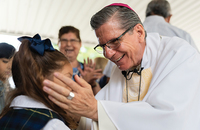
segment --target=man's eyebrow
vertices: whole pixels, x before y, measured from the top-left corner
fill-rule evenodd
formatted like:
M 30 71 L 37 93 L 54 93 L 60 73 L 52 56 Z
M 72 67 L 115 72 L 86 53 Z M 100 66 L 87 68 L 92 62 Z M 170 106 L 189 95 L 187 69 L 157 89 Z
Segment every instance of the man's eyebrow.
M 118 36 L 117 38 L 114 38 L 109 41 L 113 41 L 118 40 Z
M 110 43 L 110 42 L 118 40 L 118 38 L 113 38 L 111 39 L 107 42 L 104 44 Z

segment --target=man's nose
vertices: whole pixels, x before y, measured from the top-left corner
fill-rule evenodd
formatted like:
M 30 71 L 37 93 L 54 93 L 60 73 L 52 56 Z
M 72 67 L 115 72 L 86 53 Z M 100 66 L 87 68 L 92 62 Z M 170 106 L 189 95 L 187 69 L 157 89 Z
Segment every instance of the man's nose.
M 116 52 L 116 50 L 111 49 L 106 46 L 105 45 L 104 51 L 104 55 L 107 59 L 111 59 L 111 58 Z

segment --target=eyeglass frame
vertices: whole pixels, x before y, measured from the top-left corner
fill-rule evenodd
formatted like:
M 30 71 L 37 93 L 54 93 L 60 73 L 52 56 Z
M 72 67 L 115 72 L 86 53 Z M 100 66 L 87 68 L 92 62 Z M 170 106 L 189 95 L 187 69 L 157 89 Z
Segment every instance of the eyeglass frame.
M 106 45 L 108 48 L 114 50 L 112 49 L 117 49 L 121 44 L 119 41 L 119 39 L 123 36 L 135 26 L 136 25 L 134 25 L 130 27 L 118 37 L 109 41 L 102 45 L 98 44 L 98 45 L 94 47 L 94 50 L 101 54 L 103 53 L 101 53 L 95 49 L 100 46 L 103 50 L 104 53 L 104 49 Z M 112 48 L 109 46 L 105 44 L 107 44 L 111 42 L 114 42 L 117 41 L 119 42 L 119 44 L 116 48 Z
M 69 39 L 71 40 L 65 39 L 59 39 L 59 43 L 62 44 L 62 42 L 67 42 L 65 43 L 71 42 L 69 43 L 77 42 L 77 43 L 81 41 L 77 39 Z

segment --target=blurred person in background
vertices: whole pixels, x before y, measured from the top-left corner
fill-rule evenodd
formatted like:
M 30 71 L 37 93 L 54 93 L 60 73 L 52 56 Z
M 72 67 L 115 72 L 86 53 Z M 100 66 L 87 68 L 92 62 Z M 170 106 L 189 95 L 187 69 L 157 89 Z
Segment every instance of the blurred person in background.
M 190 34 L 185 31 L 170 24 L 170 20 L 172 16 L 171 9 L 169 2 L 166 0 L 151 0 L 147 6 L 146 11 L 146 18 L 144 22 L 143 23 L 144 27 L 147 32 L 148 33 L 152 32 L 156 32 L 160 34 L 160 35 L 173 37 L 174 36 L 180 37 L 181 38 L 185 40 L 189 43 L 196 49 L 198 50 L 198 49 L 195 44 Z
M 73 81 L 74 79 L 74 75 L 78 75 L 80 76 L 87 82 L 92 86 L 94 94 L 95 94 L 100 90 L 100 86 L 99 85 L 96 81 L 101 74 L 101 69 L 95 69 L 95 63 L 93 63 L 92 59 L 87 58 L 87 63 L 85 59 L 84 58 L 84 63 L 79 62 L 77 59 L 82 43 L 81 42 L 80 33 L 79 29 L 76 28 L 72 26 L 64 26 L 60 28 L 58 36 L 59 40 L 58 44 L 59 48 L 60 51 L 67 57 L 71 64 L 73 68 Z
M 101 69 L 102 71 L 102 75 L 98 77 L 100 78 L 97 79 L 97 81 L 102 89 L 107 83 L 107 78 L 103 73 L 106 66 L 108 62 L 108 59 L 107 59 L 103 57 L 97 57 L 94 59 L 94 64 L 95 62 L 96 66 L 95 68 L 97 69 Z
M 5 106 L 5 97 L 7 93 L 7 92 L 11 90 L 10 85 L 8 79 L 11 75 L 11 70 L 13 58 L 13 56 L 15 53 L 16 49 L 11 45 L 7 43 L 0 43 L 0 113 Z
M 109 82 L 111 73 L 112 71 L 113 66 L 116 66 L 114 65 L 116 64 L 111 61 L 109 59 L 103 71 L 103 75 L 101 79 L 99 80 L 104 83 L 104 85 L 100 87 L 102 88 L 103 87 Z

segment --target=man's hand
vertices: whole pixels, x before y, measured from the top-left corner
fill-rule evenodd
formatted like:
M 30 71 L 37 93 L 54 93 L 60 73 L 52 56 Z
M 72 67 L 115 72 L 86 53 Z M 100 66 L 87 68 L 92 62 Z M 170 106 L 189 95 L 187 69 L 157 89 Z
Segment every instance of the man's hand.
M 74 77 L 76 82 L 74 82 L 71 78 L 67 77 L 60 73 L 56 73 L 58 72 L 54 73 L 55 77 L 62 81 L 64 83 L 69 87 L 73 90 L 72 91 L 75 95 L 75 97 L 70 100 L 66 98 L 69 96 L 70 90 L 63 86 L 61 86 L 51 81 L 46 79 L 43 83 L 44 85 L 43 90 L 48 94 L 49 94 L 50 101 L 51 100 L 56 104 L 62 108 L 68 113 L 71 115 L 75 115 L 77 117 L 83 116 L 89 118 L 90 118 L 96 121 L 98 120 L 97 105 L 97 101 L 94 96 L 90 85 L 85 81 L 76 75 Z

